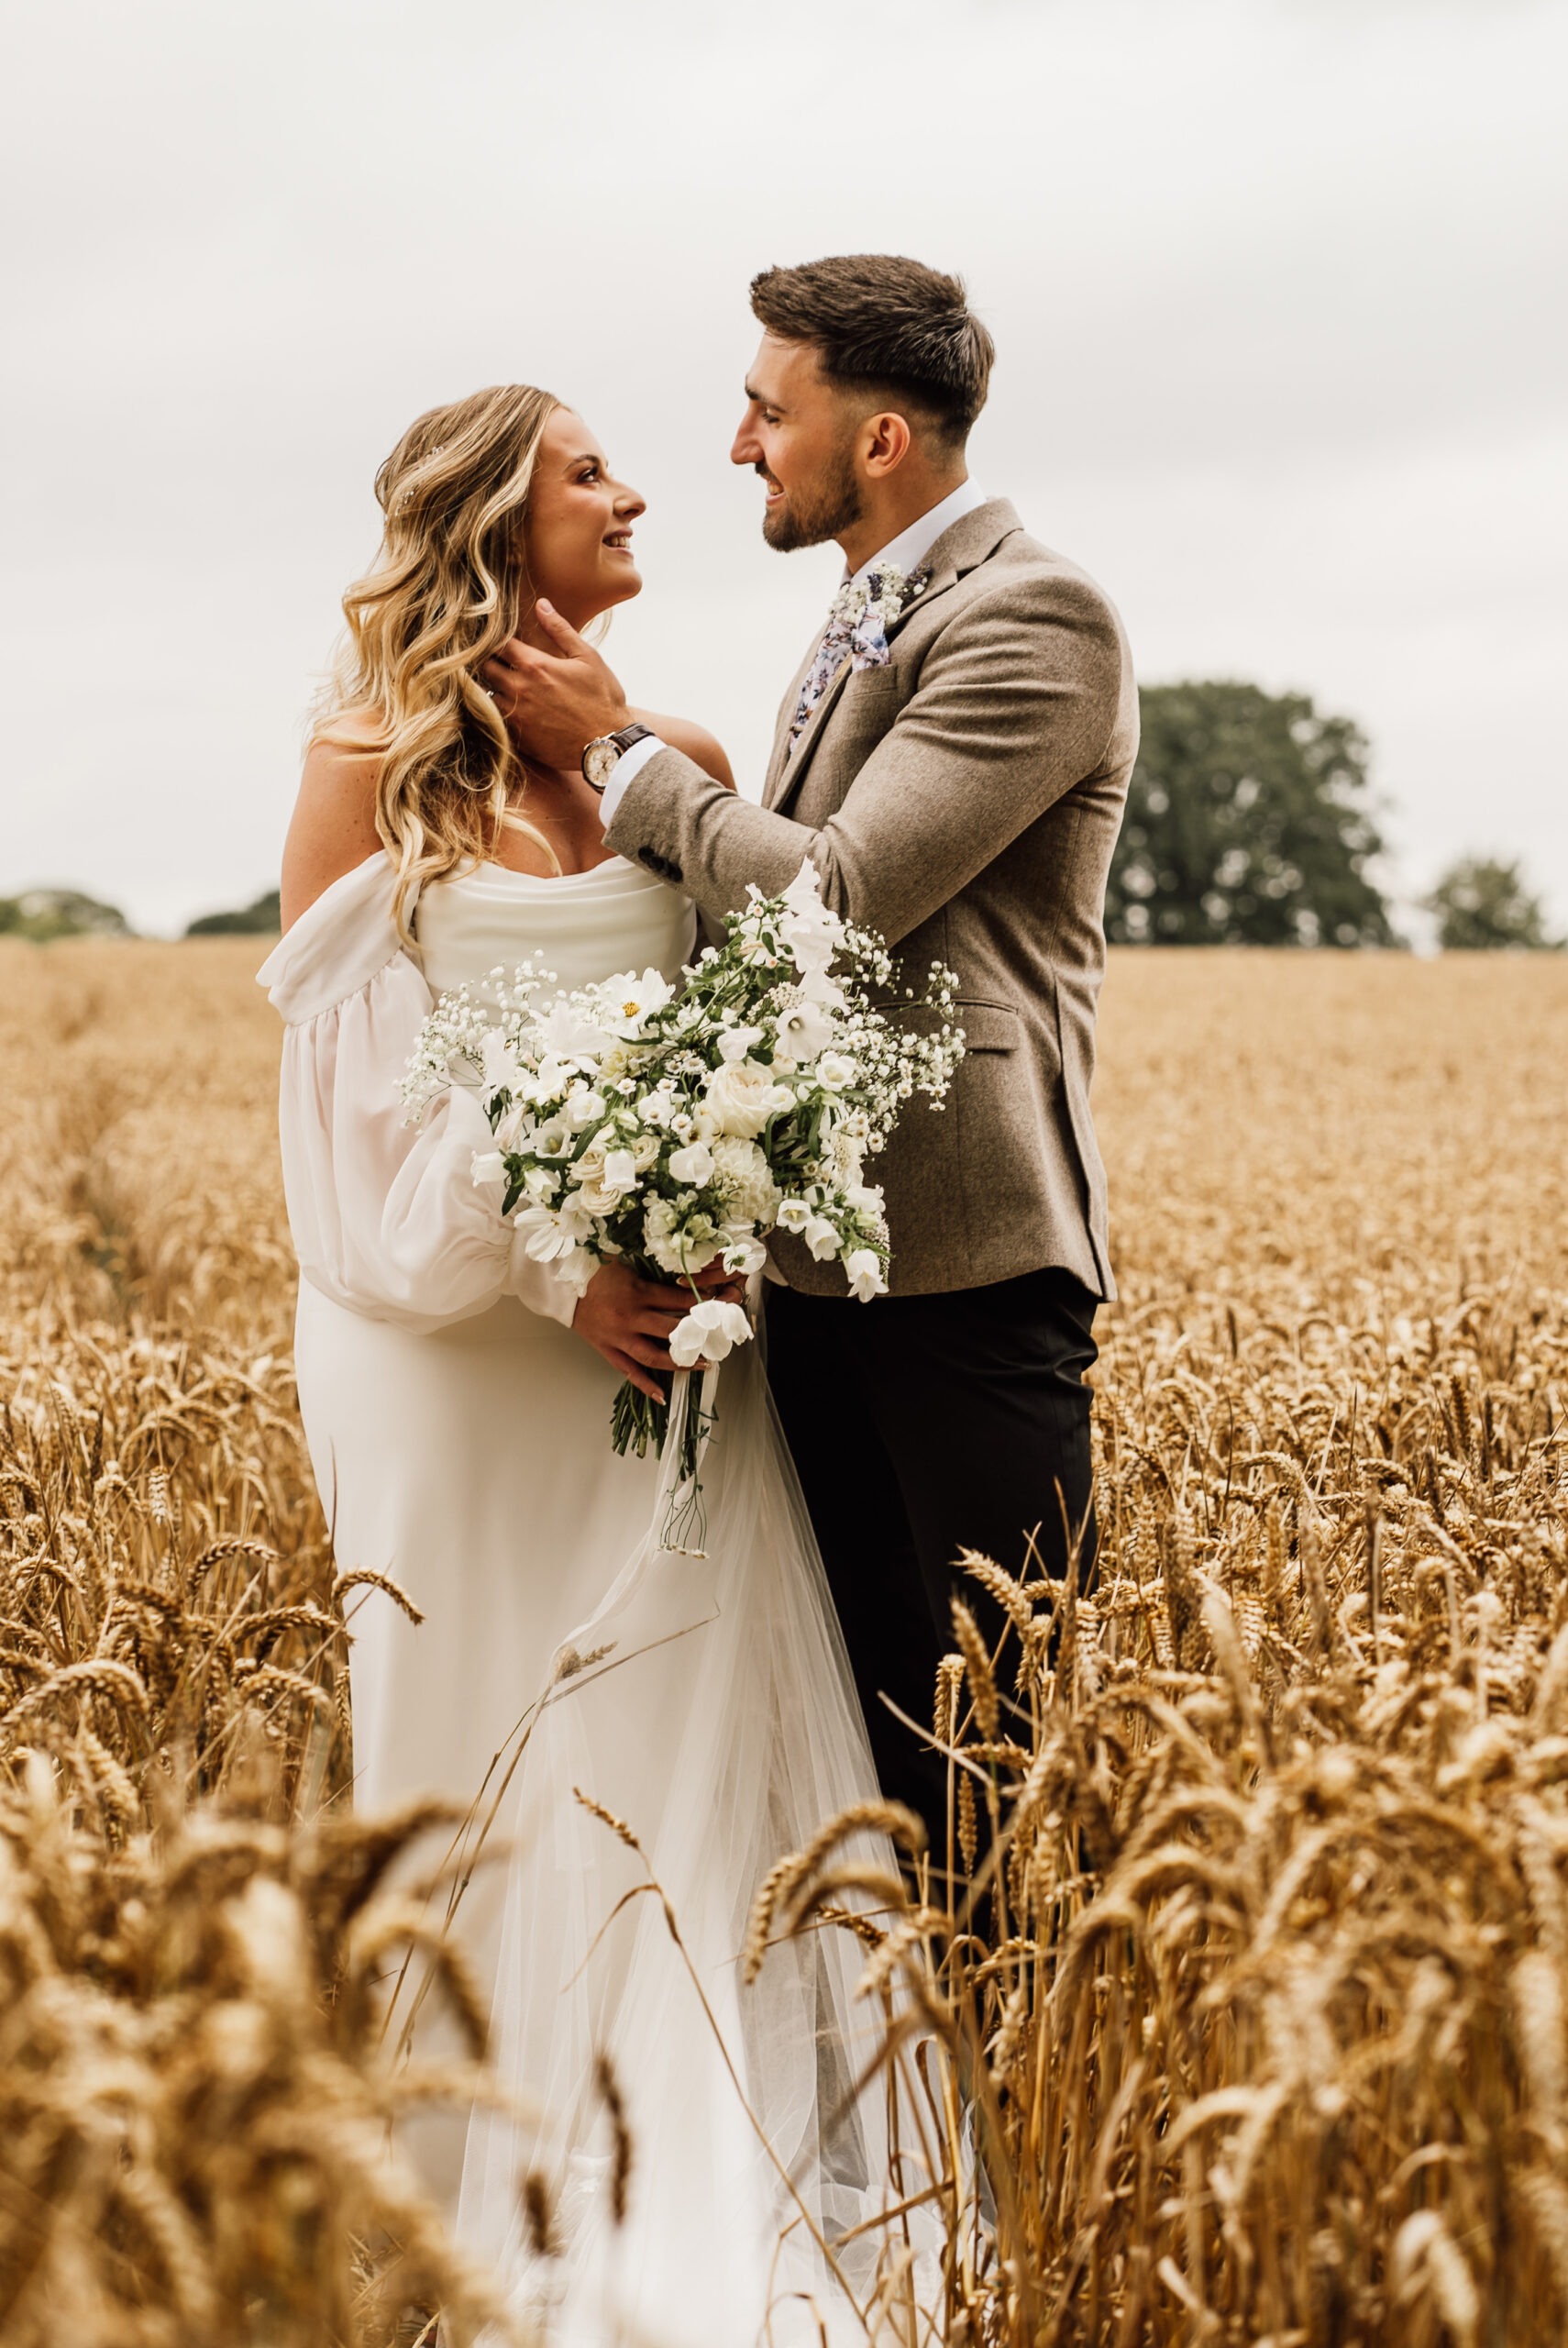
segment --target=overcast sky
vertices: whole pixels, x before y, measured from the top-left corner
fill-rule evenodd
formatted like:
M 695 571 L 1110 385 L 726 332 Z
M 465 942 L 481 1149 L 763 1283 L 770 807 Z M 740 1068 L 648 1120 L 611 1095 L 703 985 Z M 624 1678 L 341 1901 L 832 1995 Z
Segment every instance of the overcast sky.
M 11 19 L 3 179 L 9 242 L 2 585 L 6 710 L 0 895 L 39 881 L 81 884 L 158 931 L 271 886 L 295 785 L 304 712 L 339 623 L 337 597 L 374 550 L 374 468 L 415 413 L 491 381 L 539 381 L 580 408 L 650 508 L 638 534 L 646 586 L 605 648 L 634 697 L 707 722 L 756 792 L 778 698 L 825 609 L 838 564 L 831 548 L 782 559 L 762 547 L 758 483 L 726 462 L 754 332 L 745 290 L 756 268 L 835 250 L 899 249 L 965 272 L 1000 353 L 971 470 L 1119 601 L 1146 682 L 1203 673 L 1305 690 L 1368 729 L 1401 896 L 1469 847 L 1518 854 L 1568 923 L 1562 648 L 1568 637 L 1568 430 L 1564 404 L 1568 6 L 1543 0 L 903 0 L 897 10 L 736 6 L 732 0 L 56 0 Z

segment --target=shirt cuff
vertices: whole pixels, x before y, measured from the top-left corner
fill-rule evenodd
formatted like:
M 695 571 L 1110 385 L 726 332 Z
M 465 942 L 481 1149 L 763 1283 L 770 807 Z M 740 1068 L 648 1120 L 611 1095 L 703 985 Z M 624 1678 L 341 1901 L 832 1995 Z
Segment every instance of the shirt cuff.
M 650 759 L 669 746 L 655 735 L 637 741 L 619 759 L 602 797 L 602 817 L 603 827 L 607 831 L 630 784 Z

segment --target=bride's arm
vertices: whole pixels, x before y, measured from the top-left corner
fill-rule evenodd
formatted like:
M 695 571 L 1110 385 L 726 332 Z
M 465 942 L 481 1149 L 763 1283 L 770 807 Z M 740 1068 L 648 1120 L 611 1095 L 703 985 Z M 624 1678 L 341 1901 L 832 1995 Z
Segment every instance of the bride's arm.
M 712 779 L 733 792 L 737 788 L 726 753 L 715 737 L 692 721 L 635 708 L 631 714 L 635 721 L 647 725 L 666 745 L 679 749 Z
M 330 885 L 379 852 L 381 846 L 375 821 L 375 793 L 378 757 L 370 748 L 358 747 L 370 734 L 374 712 L 347 717 L 337 725 L 343 743 L 313 742 L 306 756 L 298 797 L 284 846 L 282 880 L 282 926 L 285 933 Z
M 602 1266 L 583 1294 L 529 1257 L 500 1214 L 500 1186 L 473 1184 L 472 1159 L 494 1146 L 488 1120 L 474 1095 L 456 1087 L 431 1106 L 420 1129 L 405 1126 L 397 1088 L 433 998 L 422 973 L 402 946 L 392 916 L 392 874 L 369 814 L 374 772 L 371 761 L 325 754 L 306 771 L 286 850 L 283 908 L 289 934 L 259 974 L 287 1024 L 281 1079 L 280 1133 L 290 1221 L 303 1275 L 319 1290 L 350 1309 L 424 1333 L 483 1312 L 507 1293 L 576 1333 L 643 1390 L 658 1397 L 657 1372 L 668 1373 L 668 1333 L 691 1301 L 686 1290 L 646 1283 L 619 1265 Z M 698 1283 L 715 1288 L 723 1277 L 716 1269 Z

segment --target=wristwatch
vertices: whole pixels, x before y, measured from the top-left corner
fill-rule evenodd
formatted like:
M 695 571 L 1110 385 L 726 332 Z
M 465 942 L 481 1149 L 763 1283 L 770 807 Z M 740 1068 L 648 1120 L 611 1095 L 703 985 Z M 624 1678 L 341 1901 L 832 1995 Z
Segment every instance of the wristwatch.
M 599 793 L 603 792 L 621 757 L 639 740 L 653 737 L 653 728 L 635 722 L 615 733 L 594 738 L 586 745 L 581 757 L 581 771 L 590 787 Z

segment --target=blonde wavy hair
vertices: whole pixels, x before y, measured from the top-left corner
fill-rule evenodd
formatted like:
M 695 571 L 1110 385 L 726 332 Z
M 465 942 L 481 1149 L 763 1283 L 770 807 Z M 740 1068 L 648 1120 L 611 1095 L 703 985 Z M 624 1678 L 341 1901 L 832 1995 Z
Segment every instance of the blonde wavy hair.
M 560 864 L 547 840 L 508 803 L 524 770 L 494 704 L 477 678 L 482 663 L 513 634 L 531 594 L 524 543 L 524 516 L 543 429 L 560 402 L 548 392 L 525 385 L 491 386 L 421 416 L 410 426 L 377 472 L 374 490 L 386 519 L 373 566 L 343 596 L 348 635 L 311 724 L 310 742 L 379 755 L 375 810 L 377 833 L 396 864 L 394 914 L 400 934 L 410 944 L 409 903 L 428 881 L 491 855 L 501 829 L 516 829 L 539 845 L 558 874 Z

